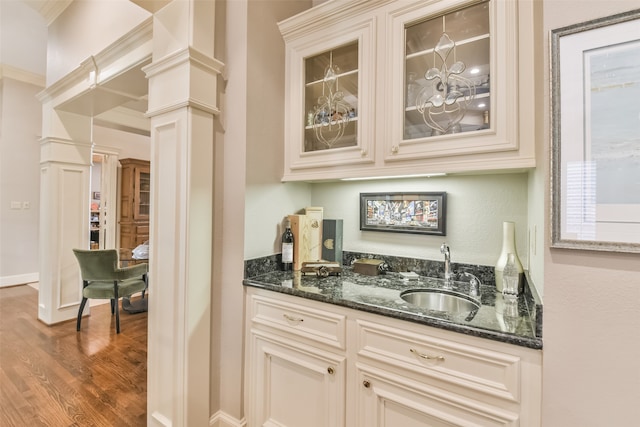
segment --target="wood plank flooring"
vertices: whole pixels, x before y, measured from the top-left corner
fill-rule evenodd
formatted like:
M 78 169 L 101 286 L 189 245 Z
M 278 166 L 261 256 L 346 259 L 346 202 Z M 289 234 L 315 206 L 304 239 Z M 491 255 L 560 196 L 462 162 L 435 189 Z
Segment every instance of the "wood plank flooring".
M 91 307 L 91 315 L 83 318 L 81 332 L 76 332 L 75 320 L 49 326 L 37 320 L 38 291 L 25 285 L 0 289 L 0 426 L 7 427 L 118 426 L 146 426 L 146 397 L 147 313 L 131 314 L 121 311 L 121 334 L 115 334 L 115 316 L 111 316 L 109 303 Z

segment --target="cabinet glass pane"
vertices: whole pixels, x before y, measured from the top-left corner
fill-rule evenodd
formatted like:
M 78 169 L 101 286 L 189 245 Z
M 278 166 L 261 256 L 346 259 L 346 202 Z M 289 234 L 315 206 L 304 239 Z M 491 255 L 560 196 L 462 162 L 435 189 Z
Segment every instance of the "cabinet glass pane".
M 404 139 L 412 139 L 486 129 L 489 125 L 490 105 L 490 57 L 489 2 L 485 1 L 475 5 L 405 26 L 405 106 Z
M 139 209 L 139 215 L 149 215 L 150 211 L 150 174 L 142 172 L 140 174 Z
M 303 151 L 307 152 L 356 146 L 357 144 L 358 71 L 358 42 L 353 42 L 305 59 L 305 111 L 304 124 L 305 134 Z

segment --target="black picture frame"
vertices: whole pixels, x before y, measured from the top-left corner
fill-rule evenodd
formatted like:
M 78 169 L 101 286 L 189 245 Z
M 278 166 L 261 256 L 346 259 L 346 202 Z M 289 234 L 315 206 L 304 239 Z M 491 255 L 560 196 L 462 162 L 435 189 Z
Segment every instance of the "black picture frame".
M 446 236 L 446 192 L 393 192 L 391 193 L 360 193 L 360 230 L 420 234 Z

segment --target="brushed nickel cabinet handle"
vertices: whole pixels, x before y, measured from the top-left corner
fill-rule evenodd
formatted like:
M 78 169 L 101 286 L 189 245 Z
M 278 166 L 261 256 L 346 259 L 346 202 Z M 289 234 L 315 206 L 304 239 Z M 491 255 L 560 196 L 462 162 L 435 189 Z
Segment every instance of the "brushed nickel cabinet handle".
M 444 356 L 438 355 L 434 356 L 422 353 L 412 348 L 410 348 L 410 352 L 411 352 L 424 359 L 434 361 L 443 361 L 445 360 Z
M 291 322 L 299 323 L 304 321 L 304 319 L 288 315 L 289 314 L 283 314 L 283 317 L 287 320 Z
M 366 388 L 370 388 L 371 385 L 369 381 L 365 380 L 363 382 L 363 386 Z
M 327 370 L 327 372 L 331 375 L 335 374 L 334 373 L 334 369 L 332 367 L 328 367 Z

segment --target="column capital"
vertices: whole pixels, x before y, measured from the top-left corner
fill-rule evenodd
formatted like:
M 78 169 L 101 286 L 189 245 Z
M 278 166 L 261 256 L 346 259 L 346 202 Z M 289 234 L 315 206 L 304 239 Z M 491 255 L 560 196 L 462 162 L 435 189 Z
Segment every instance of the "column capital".
M 217 116 L 220 112 L 217 104 L 217 86 L 218 76 L 224 72 L 224 64 L 216 59 L 192 47 L 185 47 L 149 64 L 142 69 L 149 80 L 149 103 L 147 117 L 155 116 L 186 107 L 192 107 Z
M 93 143 L 86 141 L 77 141 L 56 137 L 44 137 L 40 139 L 40 164 L 59 163 L 81 165 L 91 165 L 91 160 Z

